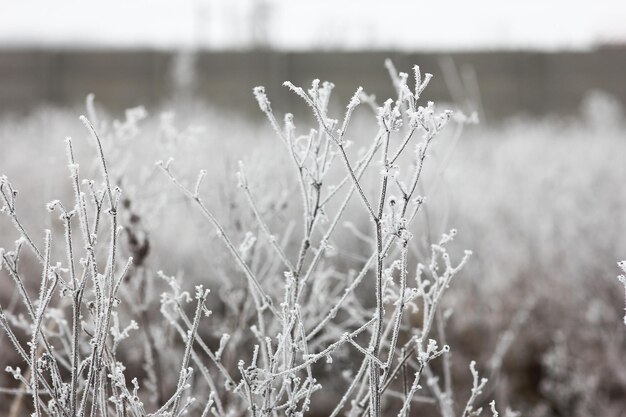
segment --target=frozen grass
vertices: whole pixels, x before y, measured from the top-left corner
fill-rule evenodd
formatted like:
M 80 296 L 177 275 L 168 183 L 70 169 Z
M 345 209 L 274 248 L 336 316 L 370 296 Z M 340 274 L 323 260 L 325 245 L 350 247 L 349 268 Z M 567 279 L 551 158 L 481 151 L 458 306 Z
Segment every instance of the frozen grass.
M 21 235 L 15 250 L 3 252 L 4 289 L 2 323 L 10 337 L 0 340 L 2 354 L 19 383 L 7 389 L 2 403 L 9 415 L 75 415 L 247 415 L 469 415 L 480 408 L 492 415 L 491 399 L 534 416 L 619 415 L 626 372 L 619 359 L 623 356 L 622 294 L 611 265 L 626 252 L 623 229 L 626 200 L 618 191 L 626 177 L 619 121 L 595 123 L 526 121 L 494 129 L 477 130 L 458 116 L 443 130 L 448 115 L 414 105 L 425 77 L 405 88 L 407 76 L 390 69 L 398 99 L 376 107 L 359 91 L 336 122 L 326 112 L 331 85 L 314 82 L 308 91 L 289 85 L 311 109 L 314 131 L 290 117 L 274 117 L 263 89 L 254 90 L 262 110 L 269 117 L 270 127 L 246 123 L 227 115 L 203 117 L 204 131 L 168 116 L 148 117 L 141 108 L 129 111 L 122 122 L 109 122 L 89 104 L 88 115 L 101 139 L 65 113 L 47 110 L 18 123 L 2 122 L 2 169 L 13 181 L 2 180 L 6 211 Z M 18 161 L 16 155 L 31 155 L 44 125 L 47 137 L 75 136 L 70 164 L 70 180 L 57 143 L 40 145 L 47 157 Z M 58 197 L 49 207 L 62 217 L 44 217 L 38 208 Z M 3 224 L 2 246 L 12 245 L 9 221 Z M 442 296 L 462 264 L 466 275 Z M 478 254 L 467 264 L 461 248 L 471 248 Z M 475 369 L 491 379 L 485 386 Z M 14 200 L 12 186 L 23 191 Z M 79 173 L 95 182 L 76 180 Z

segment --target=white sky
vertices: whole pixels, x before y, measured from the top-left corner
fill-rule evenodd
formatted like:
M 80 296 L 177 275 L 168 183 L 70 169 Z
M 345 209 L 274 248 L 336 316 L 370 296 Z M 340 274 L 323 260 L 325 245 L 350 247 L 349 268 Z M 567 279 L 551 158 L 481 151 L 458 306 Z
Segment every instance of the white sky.
M 265 39 L 268 45 L 288 50 L 347 48 L 352 49 L 390 48 L 407 50 L 520 49 L 584 49 L 600 43 L 626 43 L 626 0 L 373 0 L 25 0 L 0 0 L 0 47 L 34 46 L 39 47 L 146 47 L 160 49 L 197 45 L 210 48 L 251 47 L 253 39 Z

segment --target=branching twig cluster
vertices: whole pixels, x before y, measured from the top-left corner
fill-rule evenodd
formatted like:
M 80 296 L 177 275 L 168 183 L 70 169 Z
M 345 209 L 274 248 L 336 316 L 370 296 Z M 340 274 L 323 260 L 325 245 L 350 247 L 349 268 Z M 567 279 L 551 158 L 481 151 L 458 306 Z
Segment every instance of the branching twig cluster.
M 1 251 L 2 265 L 14 281 L 28 316 L 0 311 L 0 324 L 28 369 L 9 368 L 31 396 L 34 416 L 178 416 L 191 411 L 203 416 L 301 416 L 310 411 L 326 386 L 342 386 L 343 392 L 326 394 L 335 399 L 327 414 L 357 416 L 408 415 L 419 406 L 437 407 L 442 417 L 480 415 L 475 407 L 487 380 L 479 378 L 474 362 L 470 366 L 474 384 L 465 406 L 458 406 L 454 396 L 444 331 L 447 317 L 440 308 L 443 295 L 471 256 L 469 250 L 455 263 L 448 249 L 457 231 L 450 231 L 431 247 L 430 259 L 412 261 L 409 248 L 416 230 L 411 226 L 426 199 L 417 193 L 433 143 L 450 119 L 450 111 L 437 112 L 433 103 L 420 104 L 421 96 L 432 76 L 415 67 L 413 80 L 388 64 L 397 96 L 379 106 L 359 88 L 349 102 L 341 120 L 330 117 L 329 105 L 333 84 L 315 80 L 307 91 L 288 82 L 284 83 L 311 108 L 317 126 L 300 135 L 290 113 L 279 123 L 263 87 L 254 88 L 255 98 L 287 152 L 298 189 L 301 231 L 293 233 L 273 220 L 258 199 L 260 193 L 241 162 L 237 181 L 256 224 L 242 238 L 229 232 L 214 213 L 213 204 L 200 195 L 207 171 L 201 171 L 193 187 L 178 179 L 171 160 L 157 164 L 170 180 L 197 208 L 214 229 L 234 261 L 233 281 L 241 274 L 243 297 L 221 290 L 218 295 L 237 326 L 216 341 L 206 337 L 204 316 L 211 316 L 206 304 L 209 293 L 199 285 L 193 295 L 183 289 L 179 277 L 156 273 L 169 286 L 160 299 L 161 313 L 181 348 L 176 381 L 167 388 L 154 371 L 158 350 L 152 330 L 146 332 L 146 375 L 143 384 L 153 395 L 142 394 L 138 377 L 129 382 L 119 354 L 125 342 L 140 325 L 130 319 L 125 326 L 119 310 L 124 278 L 137 271 L 132 259 L 120 260 L 119 250 L 122 191 L 111 176 L 100 137 L 88 119 L 81 118 L 93 138 L 99 161 L 101 181 L 81 180 L 71 138 L 66 143 L 74 202 L 51 201 L 47 209 L 58 212 L 64 227 L 65 257 L 54 263 L 53 234 L 47 230 L 41 248 L 18 216 L 17 192 L 5 177 L 0 184 L 3 209 L 21 235 L 13 251 Z M 359 267 L 343 273 L 332 263 L 340 224 L 345 224 L 368 249 Z M 356 156 L 351 152 L 355 145 L 348 140 L 352 117 L 362 100 L 376 110 L 377 130 L 369 143 L 356 143 L 364 149 Z M 29 294 L 19 260 L 25 247 L 32 252 L 43 268 L 36 300 Z M 358 198 L 372 228 L 361 231 L 352 221 L 357 215 L 351 202 Z M 14 329 L 24 329 L 31 336 L 26 348 Z M 131 306 L 142 326 L 147 319 L 138 306 Z M 375 193 L 367 179 L 376 176 Z M 338 181 L 336 165 L 343 171 Z M 435 376 L 442 367 L 442 378 Z M 161 398 L 169 388 L 171 395 Z

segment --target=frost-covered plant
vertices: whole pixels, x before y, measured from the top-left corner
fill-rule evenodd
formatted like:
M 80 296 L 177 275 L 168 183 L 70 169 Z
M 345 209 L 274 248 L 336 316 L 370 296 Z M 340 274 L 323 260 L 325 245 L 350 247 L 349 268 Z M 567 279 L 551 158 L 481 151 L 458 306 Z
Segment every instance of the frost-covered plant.
M 618 276 L 618 280 L 624 285 L 625 295 L 625 304 L 626 302 L 626 275 L 623 274 L 626 274 L 626 261 L 621 261 L 617 263 L 623 273 Z M 624 322 L 626 325 L 626 313 L 625 314 L 624 317 Z M 626 311 L 626 307 L 625 305 L 625 313 L 626 312 Z
M 451 111 L 437 112 L 432 101 L 423 106 L 417 104 L 432 75 L 422 78 L 419 68 L 414 67 L 414 88 L 408 87 L 408 74 L 391 71 L 398 98 L 388 100 L 380 107 L 359 88 L 349 102 L 341 121 L 330 117 L 328 107 L 333 84 L 314 80 L 307 91 L 288 82 L 284 83 L 312 109 L 317 127 L 298 135 L 293 116 L 286 113 L 283 123 L 279 122 L 263 87 L 254 88 L 255 98 L 289 155 L 299 188 L 303 230 L 296 250 L 287 251 L 280 243 L 284 236 L 275 236 L 260 210 L 242 162 L 238 174 L 238 184 L 244 193 L 257 222 L 257 232 L 248 232 L 239 249 L 198 191 L 205 175 L 202 171 L 193 187 L 184 186 L 175 176 L 171 160 L 158 164 L 179 189 L 190 198 L 213 226 L 238 265 L 247 284 L 254 309 L 243 304 L 236 315 L 246 314 L 256 340 L 252 360 L 238 362 L 239 380 L 233 391 L 245 394 L 247 410 L 253 415 L 266 415 L 282 411 L 289 415 L 300 415 L 310 410 L 313 393 L 322 389 L 313 365 L 322 360 L 331 363 L 350 347 L 359 356 L 348 369 L 341 370 L 347 379 L 345 391 L 330 413 L 334 417 L 350 407 L 350 414 L 379 416 L 390 412 L 382 400 L 397 397 L 394 385 L 400 375 L 405 375 L 405 384 L 397 414 L 408 415 L 424 371 L 432 372 L 431 362 L 448 352 L 448 346 L 438 346 L 431 333 L 441 299 L 452 279 L 469 259 L 469 250 L 455 266 L 446 247 L 457 231 L 446 233 L 438 244 L 432 245 L 430 262 L 418 264 L 414 273 L 409 275 L 409 243 L 413 236 L 409 229 L 425 199 L 416 193 L 432 142 L 450 119 Z M 346 210 L 352 198 L 359 200 L 372 226 L 370 231 L 354 231 L 368 243 L 368 254 L 360 270 L 344 275 L 339 283 L 328 280 L 335 273 L 323 262 L 335 250 L 332 243 L 338 224 L 347 217 Z M 348 153 L 347 131 L 354 111 L 363 100 L 375 108 L 378 129 L 373 139 L 355 160 Z M 453 415 L 455 408 L 449 380 L 442 389 L 430 378 L 432 389 L 444 415 Z M 264 245 L 269 264 L 280 264 L 279 268 L 253 270 L 245 258 L 251 247 Z M 364 178 L 367 171 L 379 172 L 378 191 L 372 195 L 366 188 Z M 373 281 L 373 296 L 364 300 L 356 296 L 356 290 L 368 277 Z M 477 414 L 472 405 L 484 383 L 476 385 L 465 409 L 465 415 Z M 328 179 L 335 164 L 343 165 L 344 177 L 335 184 Z M 421 316 L 421 326 L 410 326 L 410 315 Z M 415 149 L 412 157 L 404 155 L 411 146 Z M 223 377 L 228 383 L 234 377 L 224 373 Z M 215 393 L 215 398 L 233 393 Z M 331 373 L 340 372 L 334 364 Z M 380 159 L 378 168 L 372 161 Z M 406 376 L 414 372 L 413 381 Z M 276 292 L 282 287 L 282 297 Z M 408 278 L 412 275 L 413 287 Z
M 213 212 L 215 202 L 203 199 L 201 191 L 208 172 L 201 171 L 194 185 L 188 186 L 175 175 L 172 159 L 157 164 L 214 228 L 232 258 L 227 284 L 216 292 L 224 311 L 221 325 L 206 305 L 211 294 L 200 285 L 190 294 L 179 277 L 147 269 L 142 272 L 162 279 L 167 286 L 160 299 L 160 311 L 170 330 L 168 340 L 156 340 L 152 331 L 146 331 L 148 302 L 134 305 L 131 297 L 123 292 L 125 278 L 137 273 L 145 253 L 139 245 L 130 248 L 139 259 L 120 259 L 121 217 L 130 206 L 112 177 L 99 135 L 87 118 L 81 118 L 92 136 L 98 156 L 102 180 L 81 180 L 71 138 L 67 140 L 68 161 L 74 198 L 73 202 L 52 201 L 46 208 L 58 212 L 65 231 L 60 239 L 46 230 L 42 248 L 20 219 L 15 189 L 4 176 L 0 184 L 3 210 L 21 235 L 13 251 L 1 251 L 2 265 L 14 281 L 27 315 L 1 311 L 0 323 L 27 369 L 8 368 L 31 397 L 34 416 L 178 416 L 187 413 L 204 416 L 298 416 L 323 411 L 332 416 L 407 416 L 418 407 L 435 405 L 443 417 L 481 415 L 480 399 L 487 381 L 479 376 L 475 363 L 470 364 L 473 386 L 466 402 L 453 392 L 445 327 L 447 316 L 440 308 L 444 293 L 470 258 L 468 250 L 455 263 L 449 249 L 457 231 L 452 230 L 431 246 L 428 258 L 412 260 L 410 245 L 416 230 L 412 225 L 426 199 L 418 193 L 431 148 L 451 117 L 451 111 L 439 112 L 431 101 L 421 106 L 421 96 L 432 76 L 415 67 L 413 81 L 387 63 L 398 96 L 379 105 L 359 87 L 339 121 L 328 114 L 332 83 L 315 80 L 307 91 L 288 82 L 284 83 L 311 108 L 316 127 L 300 134 L 290 113 L 279 123 L 263 87 L 254 88 L 255 97 L 287 153 L 298 190 L 300 233 L 269 218 L 243 162 L 239 163 L 238 184 L 255 222 L 241 235 L 232 235 Z M 123 358 L 125 341 L 143 326 L 146 340 L 145 376 L 130 379 Z M 349 251 L 338 247 L 337 232 L 342 222 L 366 248 L 358 268 L 340 269 L 336 259 Z M 370 141 L 348 139 L 352 115 L 363 101 L 374 110 L 378 128 Z M 20 270 L 20 257 L 27 247 L 43 269 L 36 300 L 27 291 L 28 272 Z M 132 134 L 137 119 L 145 114 L 132 113 L 115 130 Z M 153 368 L 170 365 L 176 361 L 176 378 L 163 380 Z M 360 210 L 352 202 L 357 200 L 370 225 L 364 231 L 354 224 Z M 225 330 L 217 340 L 207 336 L 211 327 Z M 30 339 L 25 348 L 16 330 L 25 331 Z M 122 313 L 124 302 L 134 319 Z M 320 398 L 333 399 L 333 405 L 321 403 Z M 95 113 L 90 106 L 90 118 L 95 121 Z M 58 239 L 65 250 L 56 250 Z

